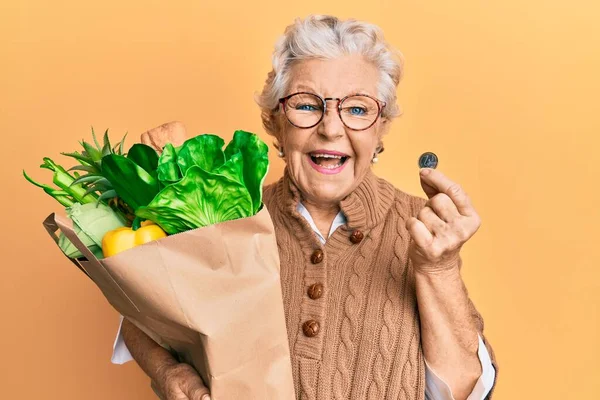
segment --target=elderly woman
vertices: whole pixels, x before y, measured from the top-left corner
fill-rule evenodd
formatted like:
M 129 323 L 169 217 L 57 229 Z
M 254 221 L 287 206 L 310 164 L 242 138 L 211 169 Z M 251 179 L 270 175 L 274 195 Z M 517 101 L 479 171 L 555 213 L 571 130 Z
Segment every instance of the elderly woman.
M 275 47 L 272 70 L 258 99 L 266 131 L 275 137 L 280 156 L 287 163 L 282 179 L 264 189 L 264 201 L 275 226 L 281 264 L 281 283 L 297 399 L 490 399 L 497 368 L 492 350 L 483 335 L 483 320 L 470 300 L 460 274 L 462 245 L 477 231 L 481 221 L 463 188 L 435 169 L 421 169 L 420 180 L 428 199 L 410 195 L 373 174 L 371 167 L 383 149 L 382 140 L 393 118 L 400 114 L 396 101 L 396 89 L 402 73 L 401 56 L 386 43 L 378 26 L 353 20 L 342 21 L 330 16 L 310 16 L 288 27 Z M 209 393 L 192 367 L 179 362 L 132 324 L 124 320 L 121 333 L 132 356 L 153 381 L 166 400 L 209 399 Z

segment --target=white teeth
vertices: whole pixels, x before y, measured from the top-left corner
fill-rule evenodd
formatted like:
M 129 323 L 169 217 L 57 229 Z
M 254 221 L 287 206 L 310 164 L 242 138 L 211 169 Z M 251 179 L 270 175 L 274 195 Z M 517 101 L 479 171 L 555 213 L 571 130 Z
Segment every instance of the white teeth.
M 314 157 L 323 158 L 331 158 L 340 159 L 343 157 L 338 155 L 324 154 L 310 154 Z
M 322 168 L 330 169 L 334 169 L 340 167 L 341 165 L 341 163 L 338 164 L 329 166 L 321 165 Z
M 332 165 L 325 165 L 320 163 L 322 162 L 317 162 L 318 165 L 322 168 L 328 169 L 332 170 L 341 167 L 342 164 L 343 166 L 344 160 L 348 158 L 348 156 L 335 155 L 331 154 L 315 153 L 310 153 L 309 155 L 314 159 L 333 159 L 338 160 L 336 164 Z

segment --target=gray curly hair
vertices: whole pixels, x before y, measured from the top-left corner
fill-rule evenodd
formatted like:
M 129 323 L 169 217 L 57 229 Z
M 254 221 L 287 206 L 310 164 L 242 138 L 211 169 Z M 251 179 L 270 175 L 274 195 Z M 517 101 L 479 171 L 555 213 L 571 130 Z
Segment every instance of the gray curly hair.
M 331 15 L 309 15 L 304 19 L 296 18 L 293 24 L 287 26 L 283 34 L 276 43 L 272 58 L 273 69 L 268 75 L 262 93 L 255 95 L 255 100 L 260 107 L 263 126 L 268 133 L 274 136 L 281 132 L 278 99 L 284 96 L 289 84 L 291 66 L 298 61 L 311 58 L 330 59 L 349 54 L 360 54 L 375 65 L 381 72 L 381 78 L 378 84 L 378 97 L 387 103 L 382 116 L 390 120 L 402 114 L 397 102 L 396 89 L 403 74 L 404 57 L 401 52 L 391 47 L 385 40 L 382 30 L 377 25 L 353 19 L 341 20 Z

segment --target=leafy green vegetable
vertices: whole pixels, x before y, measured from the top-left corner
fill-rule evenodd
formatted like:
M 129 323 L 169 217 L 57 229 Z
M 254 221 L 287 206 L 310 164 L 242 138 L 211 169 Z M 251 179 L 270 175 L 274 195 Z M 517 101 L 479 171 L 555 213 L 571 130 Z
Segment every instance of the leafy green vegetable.
M 254 215 L 262 205 L 262 187 L 268 168 L 268 146 L 255 135 L 249 132 L 239 130 L 234 133 L 233 139 L 223 151 L 224 140 L 215 135 L 200 135 L 187 141 L 178 148 L 166 145 L 158 161 L 158 179 L 163 188 L 149 204 L 136 210 L 136 216 L 154 221 L 170 234 L 176 233 L 225 221 Z
M 232 159 L 229 169 L 224 167 L 220 174 L 207 172 L 197 165 L 191 166 L 182 180 L 166 187 L 157 195 L 151 203 L 136 210 L 136 216 L 154 221 L 168 234 L 172 234 L 229 220 L 252 216 L 252 200 L 247 190 L 231 173 L 241 167 L 241 158 Z
M 258 212 L 262 204 L 262 186 L 268 170 L 268 147 L 257 135 L 241 130 L 236 130 L 233 139 L 228 145 L 225 150 L 225 155 L 228 160 L 236 154 L 241 154 L 243 161 L 243 182 L 252 198 L 253 204 L 253 213 Z
M 196 165 L 200 167 L 206 172 L 210 172 L 222 165 L 225 161 L 225 156 L 222 149 L 224 145 L 224 140 L 218 136 L 210 134 L 203 134 L 187 140 L 181 147 L 177 155 L 177 162 L 180 168 L 182 175 L 185 175 L 188 169 L 192 166 Z
M 157 176 L 159 181 L 162 186 L 166 186 L 170 184 L 178 181 L 183 177 L 177 162 L 177 150 L 171 143 L 167 143 L 163 149 L 158 161 L 158 166 L 157 168 L 158 172 Z
M 116 154 L 110 154 L 102 157 L 102 173 L 105 178 L 109 180 L 119 197 L 135 210 L 150 203 L 159 190 L 158 180 L 151 175 L 143 168 L 137 164 L 132 159 Z
M 127 158 L 131 160 L 139 166 L 143 168 L 146 172 L 155 178 L 157 178 L 158 155 L 156 151 L 151 147 L 144 144 L 137 143 L 133 145 L 129 150 L 127 154 Z
M 235 181 L 242 185 L 244 183 L 242 178 L 243 174 L 244 161 L 241 153 L 237 153 L 230 158 L 222 165 L 218 168 L 213 171 L 214 174 L 222 175 L 226 177 L 231 180 Z

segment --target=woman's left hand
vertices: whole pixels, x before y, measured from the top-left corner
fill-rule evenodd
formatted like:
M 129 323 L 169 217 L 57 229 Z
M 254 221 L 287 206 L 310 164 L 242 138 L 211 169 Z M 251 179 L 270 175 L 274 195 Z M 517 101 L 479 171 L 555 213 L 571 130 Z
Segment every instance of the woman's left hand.
M 431 273 L 458 268 L 459 253 L 462 246 L 480 227 L 481 221 L 479 216 L 473 207 L 469 198 L 460 185 L 452 181 L 436 169 L 424 168 L 420 172 L 421 185 L 429 199 L 418 213 L 417 218 L 411 217 L 406 222 L 406 227 L 412 238 L 409 248 L 409 255 L 416 270 L 425 273 Z

